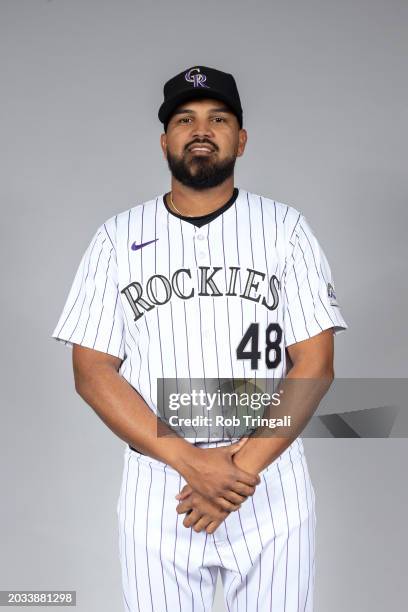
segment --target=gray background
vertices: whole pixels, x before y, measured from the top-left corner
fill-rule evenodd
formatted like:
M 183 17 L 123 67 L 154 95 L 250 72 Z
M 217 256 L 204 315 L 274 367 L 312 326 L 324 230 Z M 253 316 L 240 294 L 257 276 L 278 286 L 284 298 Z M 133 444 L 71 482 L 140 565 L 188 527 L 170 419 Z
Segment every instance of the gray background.
M 406 76 L 408 5 L 401 1 L 242 2 L 238 1 L 179 2 L 120 0 L 1 0 L 1 154 L 2 374 L 1 481 L 2 485 L 0 589 L 77 589 L 80 612 L 122 610 L 115 510 L 121 477 L 123 444 L 74 392 L 70 351 L 50 338 L 81 256 L 98 225 L 112 215 L 169 189 L 169 174 L 158 144 L 162 126 L 156 118 L 164 81 L 186 67 L 201 63 L 233 72 L 239 86 L 249 138 L 245 156 L 237 162 L 236 185 L 294 206 L 304 212 L 325 251 L 333 270 L 339 301 L 350 330 L 336 338 L 336 376 L 341 377 L 406 377 L 406 233 L 407 83 Z M 405 580 L 407 539 L 406 440 L 307 440 L 305 446 L 318 500 L 316 612 L 404 610 L 408 593 Z M 223 610 L 221 590 L 217 590 L 215 612 Z

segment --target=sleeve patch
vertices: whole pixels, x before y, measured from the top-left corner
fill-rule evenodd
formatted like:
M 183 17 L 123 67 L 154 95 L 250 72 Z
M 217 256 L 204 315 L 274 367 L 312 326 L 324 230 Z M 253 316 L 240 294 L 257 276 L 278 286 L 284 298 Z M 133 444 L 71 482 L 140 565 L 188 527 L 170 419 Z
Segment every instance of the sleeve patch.
M 336 297 L 334 285 L 332 283 L 328 283 L 327 286 L 327 294 L 329 298 L 330 304 L 333 306 L 337 306 L 338 308 L 338 303 Z

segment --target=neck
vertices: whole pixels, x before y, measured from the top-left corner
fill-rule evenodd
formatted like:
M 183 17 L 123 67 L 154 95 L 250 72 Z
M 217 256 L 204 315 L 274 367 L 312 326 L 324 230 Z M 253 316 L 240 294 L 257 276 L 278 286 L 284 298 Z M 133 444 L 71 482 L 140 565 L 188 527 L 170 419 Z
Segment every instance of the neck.
M 198 191 L 185 186 L 172 177 L 171 190 L 173 202 L 182 215 L 199 216 L 209 214 L 218 209 L 232 197 L 234 188 L 234 179 L 232 175 L 225 181 L 221 185 L 208 189 L 202 191 Z

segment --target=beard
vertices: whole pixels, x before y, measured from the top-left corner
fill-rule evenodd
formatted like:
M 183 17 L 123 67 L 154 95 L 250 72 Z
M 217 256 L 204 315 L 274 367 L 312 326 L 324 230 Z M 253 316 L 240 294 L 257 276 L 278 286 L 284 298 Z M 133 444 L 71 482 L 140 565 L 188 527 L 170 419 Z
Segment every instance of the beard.
M 182 184 L 198 191 L 208 189 L 220 185 L 233 174 L 236 160 L 236 156 L 228 157 L 220 161 L 214 161 L 212 156 L 202 156 L 200 155 L 192 156 L 190 161 L 187 161 L 185 156 L 177 157 L 173 155 L 167 150 L 167 161 L 171 174 Z

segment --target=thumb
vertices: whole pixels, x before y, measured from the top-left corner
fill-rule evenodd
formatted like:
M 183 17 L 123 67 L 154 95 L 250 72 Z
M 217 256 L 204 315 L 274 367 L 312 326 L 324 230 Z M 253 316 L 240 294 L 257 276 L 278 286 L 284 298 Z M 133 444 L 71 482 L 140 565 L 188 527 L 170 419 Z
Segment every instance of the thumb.
M 192 492 L 192 487 L 189 485 L 185 485 L 181 491 L 175 496 L 176 499 L 181 500 L 182 500 L 189 496 Z
M 238 442 L 231 445 L 228 448 L 231 455 L 232 456 L 242 448 L 246 442 L 247 442 L 248 438 L 241 438 Z

